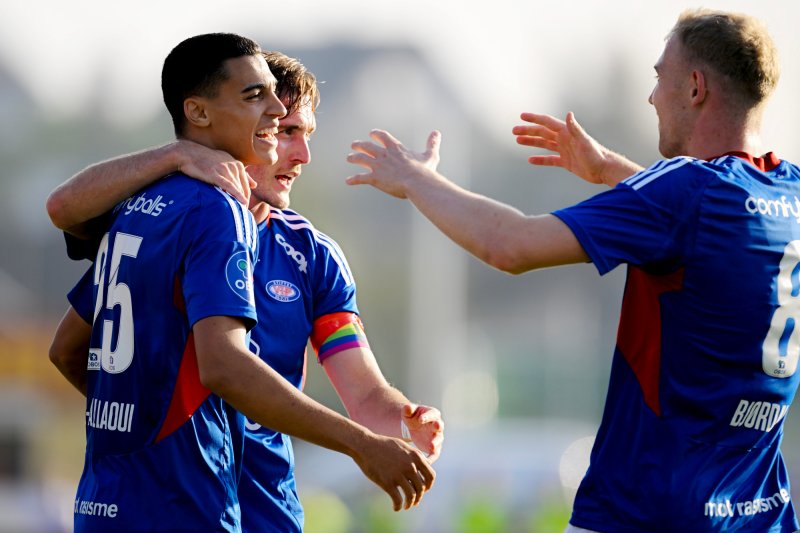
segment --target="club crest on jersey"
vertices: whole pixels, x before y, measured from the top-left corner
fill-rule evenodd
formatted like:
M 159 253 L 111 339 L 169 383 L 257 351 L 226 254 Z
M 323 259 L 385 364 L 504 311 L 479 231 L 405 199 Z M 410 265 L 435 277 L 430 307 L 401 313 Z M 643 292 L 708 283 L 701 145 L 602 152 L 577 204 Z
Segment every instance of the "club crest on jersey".
M 291 302 L 297 300 L 300 296 L 300 290 L 293 284 L 283 280 L 272 280 L 266 284 L 267 293 L 274 299 L 281 302 Z
M 229 259 L 226 265 L 226 278 L 229 286 L 234 293 L 241 298 L 249 303 L 254 304 L 252 267 L 246 251 L 241 251 L 232 255 Z

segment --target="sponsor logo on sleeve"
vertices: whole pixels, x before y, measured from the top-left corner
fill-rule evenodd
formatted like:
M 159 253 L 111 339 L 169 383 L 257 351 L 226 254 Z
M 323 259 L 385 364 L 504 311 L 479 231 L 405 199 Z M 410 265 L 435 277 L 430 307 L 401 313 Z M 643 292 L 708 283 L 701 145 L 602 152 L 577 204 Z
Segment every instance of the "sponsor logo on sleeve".
M 226 265 L 226 277 L 228 285 L 235 294 L 250 304 L 254 304 L 253 281 L 252 266 L 246 251 L 240 251 L 232 255 L 229 259 Z

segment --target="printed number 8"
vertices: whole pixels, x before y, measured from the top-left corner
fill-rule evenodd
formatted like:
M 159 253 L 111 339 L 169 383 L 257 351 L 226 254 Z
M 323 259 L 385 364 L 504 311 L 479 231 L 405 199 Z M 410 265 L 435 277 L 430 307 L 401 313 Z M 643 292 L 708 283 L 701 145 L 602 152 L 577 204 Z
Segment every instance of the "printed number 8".
M 784 254 L 781 260 L 777 283 L 778 307 L 772 317 L 769 330 L 762 346 L 762 367 L 764 372 L 771 376 L 781 378 L 788 378 L 796 372 L 800 350 L 800 325 L 797 320 L 800 316 L 800 283 L 798 283 L 798 272 L 800 265 L 800 241 L 796 240 L 788 243 L 784 250 Z

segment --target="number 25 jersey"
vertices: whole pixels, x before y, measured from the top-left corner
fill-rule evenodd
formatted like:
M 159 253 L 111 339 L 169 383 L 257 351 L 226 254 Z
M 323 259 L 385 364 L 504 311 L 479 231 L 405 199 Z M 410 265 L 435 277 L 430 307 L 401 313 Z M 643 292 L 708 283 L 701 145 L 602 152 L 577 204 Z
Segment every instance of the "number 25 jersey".
M 178 174 L 162 179 L 117 206 L 112 213 L 110 227 L 100 244 L 88 283 L 79 284 L 69 297 L 75 308 L 93 323 L 88 371 L 86 423 L 87 446 L 85 463 L 74 508 L 76 531 L 239 531 L 239 509 L 236 489 L 244 419 L 200 383 L 191 329 L 196 322 L 209 316 L 237 316 L 250 328 L 256 323 L 252 285 L 252 261 L 258 233 L 251 215 L 246 208 L 221 191 Z M 86 309 L 86 292 L 92 291 L 94 310 Z

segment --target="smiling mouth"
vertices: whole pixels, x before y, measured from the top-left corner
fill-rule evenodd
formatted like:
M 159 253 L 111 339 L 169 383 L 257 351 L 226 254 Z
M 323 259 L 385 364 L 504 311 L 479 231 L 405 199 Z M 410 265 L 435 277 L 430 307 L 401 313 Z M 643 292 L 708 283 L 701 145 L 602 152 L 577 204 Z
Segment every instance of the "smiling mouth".
M 266 129 L 260 130 L 255 133 L 255 137 L 262 141 L 273 142 L 275 141 L 275 136 L 276 130 L 269 128 L 271 129 Z

